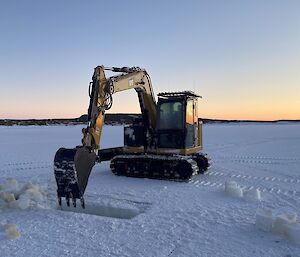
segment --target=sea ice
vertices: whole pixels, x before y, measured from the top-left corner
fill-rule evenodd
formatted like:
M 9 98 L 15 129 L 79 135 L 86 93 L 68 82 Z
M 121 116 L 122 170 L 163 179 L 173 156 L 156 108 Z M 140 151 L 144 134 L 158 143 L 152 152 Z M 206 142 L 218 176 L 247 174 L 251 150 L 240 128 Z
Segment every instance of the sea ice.
M 268 208 L 258 208 L 256 212 L 256 219 L 255 226 L 259 229 L 268 232 L 272 230 L 273 222 L 273 218 L 272 209 Z
M 273 124 L 204 124 L 204 131 L 207 151 L 210 152 L 215 163 L 211 171 L 202 177 L 195 177 L 192 183 L 180 184 L 166 181 L 142 180 L 112 176 L 108 163 L 104 162 L 95 167 L 87 189 L 86 209 L 92 204 L 102 205 L 102 197 L 111 203 L 115 197 L 122 203 L 147 202 L 153 204 L 144 213 L 130 220 L 125 220 L 97 217 L 80 213 L 64 213 L 54 210 L 47 212 L 34 211 L 8 210 L 8 202 L 0 201 L 5 209 L 0 213 L 0 241 L 1 257 L 9 257 L 24 253 L 34 256 L 50 255 L 55 256 L 65 255 L 70 256 L 94 256 L 96 252 L 106 256 L 122 255 L 127 256 L 159 256 L 163 255 L 186 256 L 222 256 L 226 257 L 237 256 L 250 257 L 262 255 L 273 257 L 290 255 L 294 257 L 299 255 L 300 244 L 285 242 L 274 243 L 279 239 L 270 232 L 264 232 L 258 239 L 258 233 L 254 234 L 247 225 L 252 220 L 255 224 L 255 204 L 272 208 L 273 218 L 284 205 L 300 214 L 300 203 L 298 199 L 300 146 L 299 141 L 300 124 L 281 125 Z M 51 206 L 54 207 L 55 182 L 48 166 L 52 165 L 52 155 L 64 142 L 65 146 L 73 146 L 80 143 L 81 126 L 11 127 L 0 127 L 0 162 L 3 166 L 1 173 L 0 183 L 4 185 L 6 177 L 14 177 L 19 183 L 19 189 L 29 180 L 37 178 L 39 183 L 48 184 L 51 189 Z M 255 188 L 264 188 L 266 193 L 261 192 L 264 202 L 247 203 L 245 199 L 220 196 L 217 192 L 220 183 L 224 186 L 226 180 L 235 180 L 240 186 L 250 184 Z M 106 129 L 108 136 L 103 135 L 101 143 L 103 148 L 123 145 L 123 127 L 104 126 L 104 134 Z M 2 223 L 16 224 L 21 236 L 19 241 L 1 240 L 6 235 Z M 286 237 L 297 242 L 299 224 L 287 224 Z M 58 240 L 45 240 L 45 236 L 57 239 L 57 235 L 63 235 L 62 241 L 69 246 L 67 252 L 56 246 Z M 77 247 L 79 242 L 90 240 L 93 247 Z M 70 231 L 77 233 L 83 223 L 85 228 L 80 231 L 80 237 L 75 237 Z M 16 201 L 35 183 L 28 183 L 29 188 L 25 188 Z M 6 168 L 5 163 L 19 162 L 20 166 L 12 165 Z M 30 200 L 30 208 L 36 208 L 36 203 Z M 201 179 L 208 180 L 210 184 L 201 183 Z M 250 233 L 240 233 L 244 228 Z M 212 246 L 217 241 L 217 248 Z M 165 185 L 168 190 L 162 190 Z M 30 226 L 30 220 L 35 223 Z M 238 225 L 232 222 L 238 220 Z M 94 233 L 100 230 L 104 233 Z M 42 193 L 46 201 L 48 198 Z M 105 243 L 92 243 L 98 241 Z

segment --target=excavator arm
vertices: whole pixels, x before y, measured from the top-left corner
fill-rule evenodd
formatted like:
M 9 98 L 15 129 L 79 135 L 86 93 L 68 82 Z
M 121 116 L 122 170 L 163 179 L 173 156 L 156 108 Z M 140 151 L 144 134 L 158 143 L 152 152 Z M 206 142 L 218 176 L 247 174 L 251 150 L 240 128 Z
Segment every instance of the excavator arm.
M 80 199 L 83 209 L 85 205 L 83 196 L 87 185 L 89 176 L 93 167 L 98 159 L 98 151 L 100 148 L 100 142 L 104 121 L 105 111 L 111 108 L 113 100 L 112 95 L 118 92 L 131 89 L 135 89 L 138 95 L 142 115 L 147 133 L 154 133 L 156 126 L 156 103 L 151 84 L 150 78 L 146 71 L 137 67 L 130 68 L 126 67 L 120 68 L 113 67 L 109 68 L 102 66 L 97 66 L 94 71 L 89 90 L 90 101 L 88 111 L 88 126 L 82 130 L 83 134 L 82 145 L 72 149 L 60 148 L 56 153 L 54 160 L 54 172 L 57 184 L 57 193 L 59 206 L 62 202 L 64 196 L 69 207 L 71 198 L 74 207 L 76 207 L 76 199 Z M 106 79 L 105 70 L 122 73 Z M 147 146 L 151 146 L 151 142 L 147 142 Z
M 83 138 L 82 142 L 83 146 L 91 147 L 96 153 L 99 148 L 99 146 L 104 119 L 105 111 L 111 108 L 112 104 L 112 95 L 115 93 L 131 89 L 135 89 L 138 94 L 141 111 L 144 118 L 149 125 L 149 130 L 154 130 L 156 126 L 156 106 L 155 99 L 152 88 L 150 78 L 146 71 L 136 67 L 130 68 L 126 67 L 120 68 L 107 68 L 103 66 L 99 66 L 95 68 L 92 84 L 91 82 L 90 95 L 90 103 L 88 111 L 88 127 L 83 130 Z M 122 74 L 106 79 L 104 70 L 109 70 L 115 72 L 122 72 Z

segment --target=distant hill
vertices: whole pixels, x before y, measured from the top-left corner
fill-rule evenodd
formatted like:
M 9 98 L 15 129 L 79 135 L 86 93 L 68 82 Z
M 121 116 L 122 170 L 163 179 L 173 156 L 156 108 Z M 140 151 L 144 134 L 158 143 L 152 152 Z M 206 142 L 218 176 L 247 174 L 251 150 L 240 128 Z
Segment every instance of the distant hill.
M 19 119 L 0 119 L 0 126 L 7 126 L 18 125 L 23 126 L 38 125 L 42 126 L 63 124 L 61 125 L 68 125 L 85 124 L 87 121 L 87 115 L 85 114 L 77 118 L 63 119 L 23 119 L 25 120 Z M 128 124 L 132 124 L 135 119 L 141 118 L 141 114 L 123 113 L 117 114 L 113 113 L 109 113 L 105 115 L 105 124 L 116 125 Z M 281 120 L 267 121 L 245 120 L 228 120 L 214 119 L 200 118 L 205 123 L 250 123 L 248 122 L 255 123 L 277 123 L 296 122 L 300 122 L 300 120 Z
M 10 126 L 17 125 L 24 126 L 37 125 L 41 126 L 50 125 L 56 125 L 60 124 L 64 125 L 68 125 L 85 124 L 87 121 L 87 115 L 81 115 L 81 116 L 77 118 L 63 119 L 0 119 L 0 126 Z M 130 124 L 132 123 L 134 119 L 140 118 L 142 116 L 139 114 L 109 114 L 109 113 L 105 115 L 105 124 L 110 124 L 114 125 L 121 124 Z
M 277 123 L 294 122 L 300 122 L 300 120 L 275 120 L 271 121 L 253 120 L 230 120 L 214 119 L 210 119 L 202 118 L 200 119 L 204 122 L 202 123 Z

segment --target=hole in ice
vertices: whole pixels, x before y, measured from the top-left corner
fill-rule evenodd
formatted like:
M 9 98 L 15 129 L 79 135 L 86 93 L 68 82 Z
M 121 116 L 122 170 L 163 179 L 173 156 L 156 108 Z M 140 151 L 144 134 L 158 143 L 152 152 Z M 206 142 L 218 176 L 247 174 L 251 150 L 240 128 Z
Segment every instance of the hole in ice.
M 141 213 L 142 213 L 146 210 L 145 209 L 135 205 L 130 205 L 130 207 L 127 203 L 126 206 L 111 206 L 110 204 L 96 203 L 92 204 L 87 202 L 84 210 L 79 203 L 76 208 L 73 207 L 71 202 L 70 207 L 69 207 L 63 202 L 61 207 L 58 207 L 58 210 L 70 212 L 81 213 L 100 216 L 116 218 L 123 219 L 129 219 L 133 218 Z

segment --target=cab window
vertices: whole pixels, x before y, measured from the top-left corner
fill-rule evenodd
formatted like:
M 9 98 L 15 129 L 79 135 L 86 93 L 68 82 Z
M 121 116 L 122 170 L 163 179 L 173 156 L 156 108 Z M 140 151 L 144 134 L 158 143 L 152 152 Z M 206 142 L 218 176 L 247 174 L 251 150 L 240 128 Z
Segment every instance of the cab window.
M 163 103 L 160 105 L 159 124 L 159 129 L 183 129 L 183 106 L 182 102 L 173 101 L 171 102 L 167 102 Z

